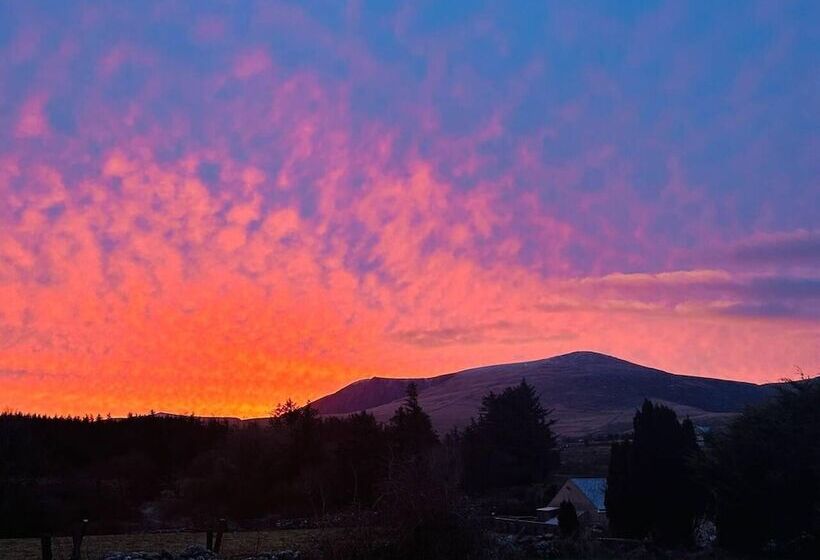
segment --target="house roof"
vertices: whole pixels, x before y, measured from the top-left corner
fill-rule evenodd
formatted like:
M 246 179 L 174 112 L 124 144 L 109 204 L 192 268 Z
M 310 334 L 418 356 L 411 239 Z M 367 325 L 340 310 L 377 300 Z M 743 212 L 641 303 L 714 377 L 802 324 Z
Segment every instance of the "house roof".
M 572 483 L 592 502 L 598 511 L 605 511 L 606 478 L 571 478 Z

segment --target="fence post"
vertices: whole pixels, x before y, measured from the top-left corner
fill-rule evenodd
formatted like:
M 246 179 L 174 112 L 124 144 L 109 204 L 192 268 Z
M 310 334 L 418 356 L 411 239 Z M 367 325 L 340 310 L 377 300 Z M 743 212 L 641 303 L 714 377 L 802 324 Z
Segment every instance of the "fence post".
M 50 535 L 41 535 L 41 542 L 42 560 L 52 560 L 52 539 Z
M 207 550 L 212 551 L 213 551 L 213 536 L 214 536 L 212 528 L 208 528 L 206 532 L 206 546 Z
M 218 554 L 220 553 L 222 543 L 223 535 L 226 530 L 226 521 L 224 518 L 218 520 L 216 536 L 213 551 Z
M 72 537 L 73 544 L 71 560 L 81 560 L 81 545 L 88 519 L 83 519 L 75 525 Z

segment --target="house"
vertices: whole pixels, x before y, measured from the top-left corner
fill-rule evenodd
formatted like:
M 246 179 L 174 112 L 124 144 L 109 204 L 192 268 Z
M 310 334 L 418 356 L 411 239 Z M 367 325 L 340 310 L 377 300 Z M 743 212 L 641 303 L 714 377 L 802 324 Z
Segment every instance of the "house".
M 711 427 L 707 426 L 698 425 L 694 425 L 696 437 L 696 441 L 699 446 L 702 447 L 705 445 L 706 439 L 711 433 Z
M 582 525 L 592 526 L 607 527 L 608 523 L 605 506 L 606 478 L 569 478 L 546 507 L 540 508 L 536 511 L 537 519 L 543 522 L 550 522 L 556 518 L 561 503 L 566 500 L 573 504 L 578 515 L 579 521 Z

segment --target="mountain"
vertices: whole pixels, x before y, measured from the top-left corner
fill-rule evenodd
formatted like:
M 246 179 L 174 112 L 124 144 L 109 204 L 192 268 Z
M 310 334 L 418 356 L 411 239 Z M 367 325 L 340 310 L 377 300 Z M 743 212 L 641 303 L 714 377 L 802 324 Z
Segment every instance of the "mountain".
M 645 398 L 665 404 L 698 424 L 708 426 L 723 423 L 748 405 L 759 402 L 773 393 L 775 386 L 674 374 L 636 364 L 604 354 L 582 351 L 535 361 L 481 367 L 425 379 L 399 379 L 375 378 L 358 381 L 332 394 L 315 401 L 313 405 L 321 414 L 336 415 L 368 410 L 380 420 L 386 421 L 400 404 L 407 384 L 413 381 L 418 384 L 420 403 L 430 415 L 437 430 L 442 434 L 454 427 L 463 427 L 477 413 L 482 397 L 490 391 L 498 392 L 525 379 L 537 389 L 544 407 L 554 410 L 555 428 L 560 435 L 570 437 L 606 433 L 616 433 L 630 429 L 634 412 Z
M 446 374 L 430 378 L 394 378 L 374 377 L 369 379 L 357 381 L 336 392 L 321 398 L 311 404 L 322 414 L 340 414 L 356 412 L 377 407 L 390 402 L 401 399 L 405 396 L 407 385 L 411 382 L 415 382 L 420 391 L 431 388 L 451 378 L 454 374 Z

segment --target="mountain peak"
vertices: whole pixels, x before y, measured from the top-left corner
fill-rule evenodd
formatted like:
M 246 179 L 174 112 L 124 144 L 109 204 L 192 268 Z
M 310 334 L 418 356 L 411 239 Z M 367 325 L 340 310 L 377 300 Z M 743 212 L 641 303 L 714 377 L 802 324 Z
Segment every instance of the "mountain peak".
M 576 359 L 583 360 L 606 361 L 616 361 L 621 362 L 626 361 L 619 358 L 600 352 L 588 350 L 579 350 L 559 355 L 547 359 Z
M 609 365 L 621 367 L 628 365 L 639 367 L 645 367 L 623 359 L 614 356 L 599 352 L 586 350 L 580 350 L 555 356 L 544 360 L 545 362 L 571 364 L 579 366 L 605 366 Z

